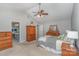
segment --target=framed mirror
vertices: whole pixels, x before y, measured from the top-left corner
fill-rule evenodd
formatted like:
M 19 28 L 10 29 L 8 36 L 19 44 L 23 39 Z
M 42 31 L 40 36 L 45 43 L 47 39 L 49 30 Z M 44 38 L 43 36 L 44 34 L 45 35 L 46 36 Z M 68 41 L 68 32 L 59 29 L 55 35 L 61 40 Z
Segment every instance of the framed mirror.
M 58 31 L 57 25 L 50 25 L 49 28 L 49 30 L 54 31 Z

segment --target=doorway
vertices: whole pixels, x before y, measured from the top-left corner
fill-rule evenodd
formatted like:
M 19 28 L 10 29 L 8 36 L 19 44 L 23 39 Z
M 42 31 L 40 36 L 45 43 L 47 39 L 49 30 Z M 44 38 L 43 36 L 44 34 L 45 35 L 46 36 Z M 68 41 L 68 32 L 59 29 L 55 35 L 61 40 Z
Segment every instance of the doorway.
M 18 22 L 12 22 L 12 33 L 13 43 L 16 44 L 17 44 L 18 41 L 19 43 L 20 37 L 20 23 Z

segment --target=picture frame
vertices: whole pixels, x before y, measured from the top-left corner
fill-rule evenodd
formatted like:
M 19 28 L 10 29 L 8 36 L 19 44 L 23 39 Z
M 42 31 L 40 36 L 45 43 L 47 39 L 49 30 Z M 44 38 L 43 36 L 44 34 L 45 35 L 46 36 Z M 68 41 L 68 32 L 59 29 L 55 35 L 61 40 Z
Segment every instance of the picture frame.
M 57 25 L 50 25 L 49 28 L 49 30 L 54 31 L 58 31 Z

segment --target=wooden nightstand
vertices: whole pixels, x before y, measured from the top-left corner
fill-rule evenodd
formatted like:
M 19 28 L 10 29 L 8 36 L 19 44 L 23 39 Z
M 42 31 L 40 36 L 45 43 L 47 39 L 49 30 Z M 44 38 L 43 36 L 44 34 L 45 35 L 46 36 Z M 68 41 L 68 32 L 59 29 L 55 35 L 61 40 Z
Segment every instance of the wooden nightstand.
M 77 54 L 76 49 L 74 47 L 70 47 L 70 44 L 66 43 L 62 43 L 61 50 L 62 48 L 62 56 L 76 56 Z

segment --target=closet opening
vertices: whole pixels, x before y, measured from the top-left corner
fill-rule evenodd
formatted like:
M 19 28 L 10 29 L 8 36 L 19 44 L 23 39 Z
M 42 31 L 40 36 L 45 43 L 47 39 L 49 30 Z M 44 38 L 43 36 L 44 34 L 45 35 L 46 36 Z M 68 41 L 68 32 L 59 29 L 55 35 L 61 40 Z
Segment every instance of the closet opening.
M 19 43 L 20 39 L 20 23 L 18 22 L 12 22 L 12 35 L 13 45 L 14 45 L 18 43 Z

